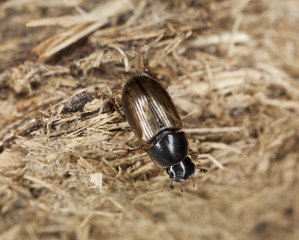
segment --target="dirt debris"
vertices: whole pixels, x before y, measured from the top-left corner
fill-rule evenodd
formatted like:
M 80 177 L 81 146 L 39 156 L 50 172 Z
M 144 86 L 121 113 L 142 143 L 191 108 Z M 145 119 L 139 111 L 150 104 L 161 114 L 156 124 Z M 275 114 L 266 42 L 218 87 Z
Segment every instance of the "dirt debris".
M 20 2 L 12 0 L 0 3 L 0 110 L 0 239 L 7 239 L 233 239 L 299 239 L 299 203 L 298 167 L 299 151 L 298 145 L 299 133 L 299 67 L 299 3 L 293 0 L 281 1 L 216 0 L 208 1 L 137 1 L 133 0 L 93 1 L 78 0 L 68 1 L 49 1 L 33 0 Z M 114 104 L 120 105 L 120 94 L 125 81 L 131 76 L 142 71 L 144 59 L 170 93 L 181 116 L 191 149 L 198 155 L 197 168 L 204 167 L 210 171 L 205 174 L 196 171 L 194 188 L 191 181 L 184 183 L 182 194 L 178 185 L 170 191 L 170 181 L 165 172 L 154 165 L 144 151 L 137 151 L 124 157 L 125 152 L 141 146 L 127 123 L 115 109 Z

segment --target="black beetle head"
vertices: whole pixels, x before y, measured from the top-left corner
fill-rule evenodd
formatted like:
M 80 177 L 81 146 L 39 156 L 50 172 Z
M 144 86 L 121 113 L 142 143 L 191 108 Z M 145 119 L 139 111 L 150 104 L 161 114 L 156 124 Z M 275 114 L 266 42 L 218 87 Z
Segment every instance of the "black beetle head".
M 177 182 L 183 182 L 190 178 L 194 175 L 195 171 L 195 166 L 194 164 L 189 157 L 186 157 L 185 159 L 177 164 L 166 168 L 166 171 L 170 178 L 171 179 Z

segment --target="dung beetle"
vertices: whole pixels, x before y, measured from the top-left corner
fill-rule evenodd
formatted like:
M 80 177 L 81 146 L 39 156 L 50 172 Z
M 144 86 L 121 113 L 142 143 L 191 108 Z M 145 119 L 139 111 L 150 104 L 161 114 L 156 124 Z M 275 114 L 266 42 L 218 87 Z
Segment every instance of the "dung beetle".
M 188 141 L 184 132 L 180 131 L 182 127 L 182 122 L 171 98 L 168 93 L 154 77 L 140 74 L 132 77 L 127 81 L 123 89 L 121 100 L 124 110 L 125 116 L 130 126 L 139 140 L 143 142 L 147 150 L 148 154 L 155 164 L 162 168 L 166 168 L 167 173 L 171 179 L 177 182 L 183 182 L 192 177 L 195 172 L 195 165 L 188 156 L 189 150 L 189 146 Z

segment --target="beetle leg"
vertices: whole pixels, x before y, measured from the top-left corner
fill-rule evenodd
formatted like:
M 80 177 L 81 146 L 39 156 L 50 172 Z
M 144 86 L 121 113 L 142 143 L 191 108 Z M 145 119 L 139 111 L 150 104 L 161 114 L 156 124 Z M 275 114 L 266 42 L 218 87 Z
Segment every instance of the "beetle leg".
M 132 154 L 134 154 L 138 152 L 145 151 L 147 150 L 143 147 L 145 146 L 143 146 L 133 149 L 122 149 L 126 152 L 124 153 L 120 155 L 119 155 L 117 159 L 113 161 L 113 167 L 120 165 L 118 161 L 118 160 L 123 159 L 128 156 Z
M 192 159 L 192 160 L 196 161 L 198 156 L 191 150 L 193 149 L 189 149 L 189 153 Z M 207 169 L 201 168 L 199 169 L 201 173 L 206 173 L 209 171 Z
M 103 92 L 102 91 L 103 96 L 107 98 L 108 99 L 110 100 L 113 105 L 113 106 L 115 109 L 123 119 L 126 119 L 123 113 L 122 114 L 117 103 L 115 99 L 114 93 L 112 93 L 112 96 L 110 96 L 107 94 Z
M 173 180 L 172 182 L 171 180 L 170 189 L 173 190 L 174 190 Z
M 197 159 L 197 155 L 193 152 L 195 151 L 191 151 L 193 150 L 189 148 L 189 153 L 192 159 L 192 160 L 196 161 Z
M 182 194 L 184 192 L 182 186 L 182 182 L 180 184 L 180 188 Z
M 148 66 L 146 66 L 142 68 L 145 73 L 151 77 L 155 79 L 157 79 L 157 74 L 152 71 Z
M 195 180 L 192 176 L 191 180 L 192 179 L 193 188 L 195 188 Z
M 142 69 L 144 73 L 145 73 L 151 77 L 155 79 L 157 79 L 157 74 L 152 71 L 149 66 L 147 61 L 143 56 L 143 65 Z
M 145 151 L 147 150 L 143 147 L 145 146 L 143 146 L 133 149 L 124 149 L 125 153 L 119 156 L 119 158 L 123 158 L 131 154 L 134 154 L 140 151 Z

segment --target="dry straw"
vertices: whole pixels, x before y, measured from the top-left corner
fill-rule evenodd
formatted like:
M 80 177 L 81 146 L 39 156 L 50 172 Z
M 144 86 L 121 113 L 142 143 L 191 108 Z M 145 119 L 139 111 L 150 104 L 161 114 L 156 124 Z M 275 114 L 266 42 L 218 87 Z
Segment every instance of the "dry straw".
M 0 2 L 0 127 L 0 239 L 231 239 L 299 239 L 299 203 L 298 167 L 299 149 L 299 87 L 298 83 L 299 3 L 293 0 L 279 1 L 217 0 L 195 1 L 140 1 L 128 0 L 98 1 L 47 1 L 39 0 L 13 1 Z M 143 58 L 147 60 L 161 82 L 169 91 L 182 117 L 191 148 L 198 154 L 197 168 L 204 167 L 210 170 L 206 175 L 196 171 L 194 188 L 191 180 L 183 184 L 181 193 L 179 184 L 172 190 L 166 173 L 154 165 L 145 152 L 133 150 L 141 146 L 126 122 L 115 109 L 114 104 L 119 104 L 121 90 L 126 80 L 142 68 Z M 115 102 L 110 101 L 115 95 Z

